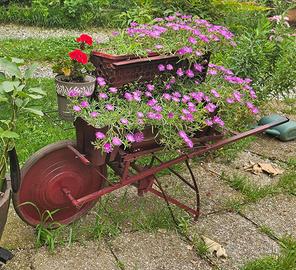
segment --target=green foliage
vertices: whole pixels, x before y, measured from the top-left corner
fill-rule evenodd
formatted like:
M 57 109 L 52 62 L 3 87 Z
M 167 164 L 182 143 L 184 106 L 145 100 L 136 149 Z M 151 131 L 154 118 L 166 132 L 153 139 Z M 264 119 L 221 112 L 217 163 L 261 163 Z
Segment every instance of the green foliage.
M 23 72 L 21 72 L 20 67 L 24 61 L 17 58 L 0 58 L 0 68 L 5 71 L 2 74 L 2 78 L 0 81 L 0 96 L 1 110 L 3 110 L 7 113 L 1 114 L 0 125 L 0 139 L 1 143 L 0 156 L 0 192 L 3 186 L 5 175 L 8 169 L 8 153 L 15 145 L 15 139 L 19 139 L 19 135 L 16 131 L 16 127 L 19 122 L 18 118 L 21 113 L 28 112 L 39 116 L 43 116 L 42 112 L 34 106 L 33 101 L 42 99 L 47 94 L 39 87 L 31 87 L 26 83 L 31 77 L 36 69 L 35 65 L 30 66 Z

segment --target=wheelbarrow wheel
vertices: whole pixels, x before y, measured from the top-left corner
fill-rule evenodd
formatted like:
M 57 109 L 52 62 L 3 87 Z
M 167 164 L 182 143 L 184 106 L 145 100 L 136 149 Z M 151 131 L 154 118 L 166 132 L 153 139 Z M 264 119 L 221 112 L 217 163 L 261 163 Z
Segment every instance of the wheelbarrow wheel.
M 78 219 L 88 211 L 95 205 L 96 201 L 92 201 L 83 205 L 80 209 L 74 206 L 63 192 L 62 188 L 67 188 L 75 199 L 79 198 L 99 190 L 102 186 L 104 181 L 103 177 L 106 173 L 106 165 L 99 167 L 86 166 L 76 156 L 74 152 L 68 148 L 68 144 L 75 147 L 75 142 L 69 140 L 58 142 L 47 146 L 38 151 L 29 158 L 21 170 L 21 181 L 19 191 L 13 194 L 13 201 L 15 209 L 20 218 L 30 225 L 35 226 L 41 223 L 46 224 L 52 223 L 69 224 Z

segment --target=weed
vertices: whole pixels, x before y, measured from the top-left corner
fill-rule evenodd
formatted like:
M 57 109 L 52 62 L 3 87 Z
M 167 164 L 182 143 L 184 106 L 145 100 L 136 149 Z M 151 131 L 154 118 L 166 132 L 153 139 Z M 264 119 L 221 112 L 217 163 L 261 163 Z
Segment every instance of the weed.
M 208 248 L 205 243 L 199 236 L 195 235 L 193 235 L 192 240 L 192 242 L 196 251 L 199 256 L 203 258 L 207 255 L 208 251 Z
M 61 231 L 64 227 L 63 225 L 55 221 L 54 222 L 53 216 L 60 210 L 58 209 L 51 211 L 47 210 L 42 213 L 41 213 L 39 209 L 34 203 L 30 202 L 26 202 L 19 205 L 19 207 L 20 207 L 28 205 L 32 206 L 36 211 L 37 212 L 40 219 L 40 223 L 37 225 L 35 230 L 36 234 L 36 246 L 39 247 L 44 246 L 44 245 L 48 247 L 49 251 L 53 252 L 55 250 L 56 244 L 60 242 L 61 241 L 60 236 Z
M 236 190 L 241 192 L 245 197 L 245 199 L 249 202 L 255 202 L 269 195 L 272 195 L 278 193 L 278 191 L 275 186 L 270 185 L 270 186 L 259 187 L 250 183 L 250 182 L 246 176 L 238 175 L 233 175 L 233 176 L 225 178 L 224 179 L 229 185 L 231 187 Z

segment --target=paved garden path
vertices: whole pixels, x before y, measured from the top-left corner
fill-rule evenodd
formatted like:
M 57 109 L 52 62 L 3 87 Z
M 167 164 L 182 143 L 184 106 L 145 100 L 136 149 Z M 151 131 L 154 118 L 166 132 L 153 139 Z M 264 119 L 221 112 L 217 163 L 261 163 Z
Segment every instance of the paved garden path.
M 95 208 L 91 211 L 76 224 L 63 230 L 56 248 L 52 253 L 46 247 L 36 248 L 36 236 L 33 229 L 22 222 L 11 206 L 8 222 L 0 245 L 7 248 L 11 249 L 15 257 L 2 269 L 7 270 L 107 270 L 111 269 L 168 270 L 176 270 L 197 269 L 206 270 L 221 269 L 231 270 L 238 269 L 248 261 L 270 254 L 280 254 L 280 245 L 276 239 L 286 235 L 290 235 L 296 238 L 296 195 L 283 192 L 278 192 L 246 204 L 245 207 L 237 209 L 237 203 L 243 203 L 246 197 L 242 192 L 235 189 L 228 182 L 239 175 L 244 175 L 255 190 L 275 185 L 281 181 L 281 176 L 271 177 L 265 174 L 255 175 L 244 170 L 244 165 L 250 162 L 267 162 L 286 171 L 290 170 L 287 164 L 289 158 L 296 158 L 296 141 L 284 143 L 263 135 L 259 137 L 245 149 L 240 151 L 236 157 L 227 162 L 225 157 L 209 155 L 205 160 L 192 162 L 194 171 L 198 177 L 201 194 L 202 213 L 200 218 L 197 222 L 185 219 L 182 226 L 191 240 L 204 235 L 223 245 L 228 255 L 227 259 L 218 259 L 214 256 L 202 253 L 201 242 L 195 241 L 195 246 L 185 238 L 181 236 L 168 220 L 170 217 L 164 203 L 160 202 L 151 195 L 141 198 L 137 197 L 133 188 L 129 187 L 116 193 L 108 198 L 107 211 L 103 213 Z M 24 38 L 29 37 L 46 37 L 60 35 L 76 35 L 80 32 L 47 30 L 28 27 L 0 26 L 0 36 Z M 166 175 L 160 178 L 170 188 L 181 192 L 184 199 L 190 202 L 191 198 L 186 191 L 182 193 L 174 184 L 174 175 Z M 290 113 L 290 117 L 296 120 L 296 114 L 292 107 L 285 105 L 281 107 L 279 104 L 270 106 L 276 111 Z M 45 77 L 53 77 L 49 71 Z M 95 223 L 98 216 L 100 223 Z

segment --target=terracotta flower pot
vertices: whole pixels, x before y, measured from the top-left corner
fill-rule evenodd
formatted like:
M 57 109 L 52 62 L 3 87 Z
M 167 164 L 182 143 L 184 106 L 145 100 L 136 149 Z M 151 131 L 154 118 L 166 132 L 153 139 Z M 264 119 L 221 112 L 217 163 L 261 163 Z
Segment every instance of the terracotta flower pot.
M 4 188 L 3 193 L 0 193 L 0 239 L 1 239 L 4 229 L 7 219 L 8 212 L 10 203 L 11 185 L 10 180 L 8 181 L 6 181 L 5 190 Z
M 69 93 L 74 93 L 74 92 L 80 97 L 91 96 L 93 93 L 95 89 L 96 82 L 96 78 L 93 76 L 87 75 L 85 78 L 85 82 L 68 82 L 63 80 L 64 76 L 62 75 L 58 75 L 55 77 L 58 105 L 58 109 L 60 117 L 65 120 L 69 121 L 73 121 L 74 118 L 71 112 L 68 107 L 70 101 L 66 98 L 69 96 Z

